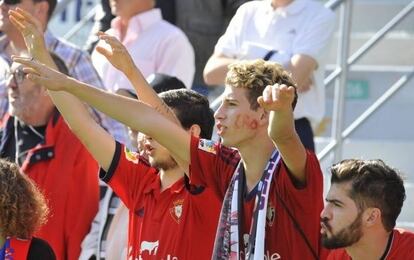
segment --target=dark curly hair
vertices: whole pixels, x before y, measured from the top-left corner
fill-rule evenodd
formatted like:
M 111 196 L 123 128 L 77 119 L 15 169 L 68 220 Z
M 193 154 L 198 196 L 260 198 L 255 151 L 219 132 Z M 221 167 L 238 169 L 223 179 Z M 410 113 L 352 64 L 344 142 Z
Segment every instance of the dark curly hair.
M 1 235 L 5 237 L 16 237 L 24 239 L 30 238 L 38 229 L 41 225 L 45 223 L 49 212 L 44 196 L 30 179 L 24 174 L 20 172 L 19 168 L 16 164 L 0 159 L 0 225 Z
M 251 110 L 256 110 L 260 107 L 256 99 L 262 95 L 264 89 L 269 85 L 280 84 L 284 84 L 288 86 L 293 86 L 295 89 L 295 96 L 292 104 L 292 108 L 295 108 L 297 101 L 296 83 L 293 80 L 291 76 L 281 65 L 274 62 L 261 60 L 245 60 L 234 63 L 228 66 L 229 70 L 226 76 L 225 84 L 234 87 L 247 89 L 246 96 L 249 101 Z

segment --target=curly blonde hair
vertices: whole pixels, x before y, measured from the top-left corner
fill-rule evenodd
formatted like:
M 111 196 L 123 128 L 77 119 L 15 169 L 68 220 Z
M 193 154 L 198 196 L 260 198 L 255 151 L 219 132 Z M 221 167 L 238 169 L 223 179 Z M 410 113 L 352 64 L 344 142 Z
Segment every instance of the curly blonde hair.
M 5 237 L 16 237 L 24 239 L 30 238 L 38 229 L 41 225 L 45 223 L 49 212 L 45 199 L 43 195 L 29 178 L 24 174 L 20 172 L 19 168 L 16 164 L 0 159 L 0 225 L 1 235 Z
M 296 85 L 291 76 L 282 66 L 274 62 L 266 61 L 258 59 L 259 60 L 251 60 L 241 61 L 231 64 L 225 80 L 225 84 L 234 87 L 247 89 L 247 100 L 248 98 L 252 110 L 256 110 L 259 106 L 256 99 L 261 96 L 266 86 L 277 84 L 284 84 L 288 86 L 294 86 L 296 90 Z M 297 100 L 297 95 L 295 90 L 295 98 L 292 104 L 293 109 L 295 107 Z

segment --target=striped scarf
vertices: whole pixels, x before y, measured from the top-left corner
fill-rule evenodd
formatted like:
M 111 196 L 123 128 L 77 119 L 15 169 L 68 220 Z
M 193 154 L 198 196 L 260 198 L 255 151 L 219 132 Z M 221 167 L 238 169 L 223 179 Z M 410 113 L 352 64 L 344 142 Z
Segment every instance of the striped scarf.
M 254 211 L 247 249 L 245 251 L 245 243 L 242 232 L 243 222 L 243 190 L 245 186 L 245 177 L 243 163 L 240 161 L 236 169 L 226 193 L 223 203 L 215 241 L 212 259 L 228 259 L 235 260 L 244 258 L 239 256 L 247 256 L 243 259 L 254 260 L 264 260 L 264 254 L 265 228 L 267 206 L 272 177 L 277 165 L 280 160 L 280 156 L 278 151 L 274 150 L 264 171 L 262 178 L 258 184 L 257 193 L 255 200 Z M 244 255 L 240 253 L 246 251 Z

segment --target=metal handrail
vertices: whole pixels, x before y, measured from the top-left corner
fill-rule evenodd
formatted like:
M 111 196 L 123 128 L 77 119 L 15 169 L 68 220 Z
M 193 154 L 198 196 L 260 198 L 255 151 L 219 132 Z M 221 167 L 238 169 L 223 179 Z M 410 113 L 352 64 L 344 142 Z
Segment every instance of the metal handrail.
M 338 66 L 336 70 L 327 77 L 324 82 L 326 86 L 336 78 L 338 83 L 336 85 L 334 100 L 334 108 L 332 130 L 332 136 L 333 140 L 318 154 L 320 160 L 324 159 L 328 153 L 335 149 L 333 161 L 339 161 L 342 157 L 342 142 L 349 134 L 345 138 L 342 131 L 343 125 L 343 113 L 345 98 L 345 90 L 348 70 L 350 66 L 358 60 L 365 54 L 393 28 L 405 18 L 414 8 L 414 1 L 413 1 L 405 7 L 382 28 L 344 63 L 343 59 L 347 57 L 342 51 L 339 57 Z M 356 120 L 357 124 L 351 124 L 352 128 L 348 127 L 344 132 L 349 133 L 350 128 L 352 131 L 364 122 L 366 113 L 371 111 L 368 109 Z M 341 44 L 345 41 L 349 42 L 349 35 L 341 34 L 343 42 Z M 341 22 L 343 19 L 345 14 L 341 14 Z M 353 0 L 349 0 L 343 5 L 347 6 L 347 2 Z M 338 81 L 336 77 L 341 76 Z M 351 21 L 348 19 L 348 26 Z
M 347 65 L 350 66 L 363 57 L 363 55 L 375 45 L 392 29 L 397 25 L 409 14 L 414 10 L 414 0 L 406 6 L 376 33 L 361 47 L 353 54 L 348 59 Z M 329 75 L 325 78 L 324 83 L 326 87 L 330 85 L 341 73 L 342 69 L 341 68 L 337 68 Z
M 348 73 L 347 58 L 349 54 L 349 49 L 351 28 L 353 0 L 347 0 L 341 5 L 340 16 L 340 30 L 341 40 L 339 43 L 337 57 L 338 55 L 337 67 L 343 68 L 341 77 L 336 80 L 335 88 L 333 116 L 332 131 L 332 137 L 336 140 L 337 148 L 334 154 L 334 161 L 338 161 L 338 159 L 342 157 L 342 139 L 341 137 L 343 125 L 346 84 L 347 84 Z
M 410 72 L 404 75 L 399 79 L 381 96 L 367 109 L 345 129 L 342 133 L 341 138 L 344 139 L 348 137 L 362 124 L 371 116 L 387 101 L 398 91 L 410 81 L 414 76 L 414 66 Z M 318 155 L 319 160 L 323 160 L 337 145 L 337 140 L 333 140 L 328 144 L 324 148 Z
M 346 0 L 331 0 L 327 2 L 326 2 L 324 6 L 327 8 L 328 8 L 334 11 L 335 10 Z

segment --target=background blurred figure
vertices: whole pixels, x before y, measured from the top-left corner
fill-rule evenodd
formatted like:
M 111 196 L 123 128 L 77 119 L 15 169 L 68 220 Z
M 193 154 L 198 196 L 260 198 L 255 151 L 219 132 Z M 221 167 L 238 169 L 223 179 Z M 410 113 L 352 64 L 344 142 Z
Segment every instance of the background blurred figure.
M 239 6 L 250 0 L 211 0 L 207 1 L 203 0 L 156 0 L 157 3 L 162 11 L 164 17 L 169 17 L 170 21 L 180 28 L 186 34 L 195 50 L 195 62 L 196 68 L 193 86 L 193 89 L 205 95 L 209 93 L 203 78 L 203 69 L 208 59 L 213 52 L 214 46 L 219 38 L 225 30 L 230 20 L 233 16 Z
M 0 259 L 31 260 L 37 259 L 52 260 L 56 259 L 54 252 L 47 242 L 41 239 L 32 236 L 47 220 L 48 210 L 44 196 L 42 194 L 27 176 L 21 173 L 18 166 L 0 158 Z
M 110 0 L 112 13 L 117 16 L 112 22 L 111 29 L 106 32 L 114 36 L 126 46 L 138 68 L 142 71 L 145 78 L 153 73 L 162 73 L 176 77 L 183 81 L 187 88 L 190 88 L 193 80 L 195 68 L 194 65 L 194 52 L 192 46 L 183 32 L 176 27 L 163 20 L 159 9 L 154 8 L 155 4 L 154 0 L 142 0 L 138 1 L 120 0 Z M 95 51 L 92 55 L 92 59 L 96 69 L 101 76 L 107 89 L 115 93 L 128 95 L 127 90 L 133 90 L 134 88 L 124 75 L 112 66 L 110 64 L 103 55 Z
M 380 160 L 363 160 L 351 159 L 342 161 L 332 167 L 331 187 L 326 198 L 326 205 L 321 214 L 322 236 L 322 242 L 325 247 L 332 250 L 328 258 L 330 260 L 392 259 L 414 259 L 414 233 L 395 228 L 396 222 L 406 197 L 403 179 L 397 170 L 393 169 Z
M 99 40 L 99 38 L 96 34 L 100 31 L 106 31 L 110 28 L 112 19 L 115 17 L 112 13 L 110 7 L 109 0 L 103 0 L 99 1 L 101 2 L 99 7 L 96 12 L 94 19 L 94 25 L 87 41 L 85 48 L 91 54 Z
M 61 39 L 57 38 L 47 29 L 49 20 L 56 6 L 57 0 L 5 0 L 0 2 L 1 13 L 0 14 L 0 30 L 6 34 L 0 40 L 0 59 L 4 59 L 0 64 L 0 119 L 7 110 L 7 88 L 4 84 L 4 73 L 8 70 L 11 63 L 11 55 L 17 55 L 22 51 L 26 51 L 26 46 L 23 38 L 20 33 L 9 20 L 8 11 L 20 8 L 30 13 L 40 21 L 38 25 L 45 34 L 45 38 L 46 46 L 50 52 L 55 53 L 60 59 L 64 61 L 68 69 L 70 75 L 79 80 L 90 84 L 99 88 L 104 88 L 99 76 L 93 66 L 88 54 L 75 46 Z M 93 112 L 96 120 L 114 136 L 117 140 L 124 141 L 126 137 L 126 133 L 122 125 L 100 113 Z
M 58 259 L 78 259 L 80 252 L 80 244 L 87 233 L 98 208 L 99 192 L 97 175 L 98 167 L 96 162 L 68 127 L 54 105 L 46 89 L 26 79 L 21 65 L 13 63 L 6 82 L 9 96 L 9 115 L 5 116 L 1 130 L 0 157 L 5 158 L 21 166 L 21 170 L 31 178 L 45 195 L 51 212 L 49 220 L 35 235 L 47 241 L 52 247 Z M 55 55 L 54 59 L 60 71 L 67 73 L 64 63 Z
M 204 69 L 204 78 L 207 84 L 211 85 L 224 84 L 225 76 L 228 70 L 227 66 L 237 60 L 258 58 L 275 61 L 281 64 L 290 72 L 297 85 L 299 96 L 298 103 L 294 112 L 296 130 L 306 148 L 314 151 L 313 133 L 311 123 L 316 124 L 321 120 L 324 113 L 325 99 L 325 94 L 323 82 L 324 75 L 324 57 L 325 49 L 329 43 L 335 26 L 335 15 L 318 2 L 305 0 L 264 0 L 249 2 L 241 6 L 231 21 L 224 35 L 220 38 L 215 47 L 214 53 L 210 58 Z
M 100 203 L 99 210 L 95 217 L 90 231 L 82 243 L 82 251 L 80 260 L 95 259 L 125 259 L 125 257 L 121 258 L 121 254 L 126 254 L 128 231 L 128 225 L 129 211 L 112 189 L 105 185 L 105 187 L 101 187 L 101 192 L 104 192 L 103 198 Z M 178 79 L 164 74 L 156 73 L 149 76 L 147 80 L 151 87 L 158 93 L 174 89 L 180 89 L 185 88 L 184 83 Z M 145 139 L 138 140 L 138 132 L 129 128 L 131 143 L 135 144 L 133 151 L 139 152 L 141 157 L 146 155 L 142 153 Z M 128 94 L 137 98 L 135 93 L 131 92 Z M 141 146 L 141 151 L 137 148 Z

